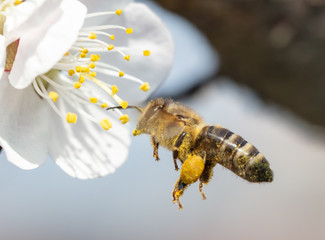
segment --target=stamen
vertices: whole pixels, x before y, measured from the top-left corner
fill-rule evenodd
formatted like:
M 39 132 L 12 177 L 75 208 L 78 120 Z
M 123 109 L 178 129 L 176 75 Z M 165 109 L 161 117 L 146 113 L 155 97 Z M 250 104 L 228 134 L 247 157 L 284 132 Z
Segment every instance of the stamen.
M 74 113 L 68 112 L 70 113 L 67 113 L 66 119 L 68 123 L 73 123 L 74 125 L 77 121 L 77 115 Z
M 120 11 L 122 14 L 122 10 L 118 9 L 120 10 L 114 11 L 116 12 L 111 11 L 101 12 L 97 12 L 89 14 L 86 14 L 88 15 L 84 18 L 97 17 L 97 16 L 110 15 L 117 14 L 117 11 L 121 10 Z
M 124 76 L 124 72 L 123 71 L 119 71 L 119 77 L 123 77 Z
M 91 32 L 88 36 L 89 39 L 96 39 L 97 37 L 96 33 Z
M 116 85 L 113 85 L 112 88 L 112 95 L 115 95 L 118 91 L 118 89 Z
M 119 120 L 120 120 L 122 124 L 127 124 L 125 123 L 129 122 L 129 116 L 126 114 L 125 114 L 121 116 L 120 115 Z
M 72 69 L 68 71 L 69 76 L 73 76 L 75 74 L 75 70 Z
M 130 55 L 125 55 L 124 58 L 125 60 L 129 61 L 130 57 Z
M 106 118 L 105 118 L 100 121 L 100 125 L 106 130 L 108 130 L 112 127 L 112 123 Z
M 81 87 L 81 83 L 79 82 L 75 82 L 74 84 L 74 88 L 79 89 Z
M 121 8 L 120 10 L 119 8 L 118 11 L 117 9 L 115 13 L 120 16 L 122 12 Z
M 150 56 L 151 53 L 150 50 L 144 50 L 143 53 L 144 56 Z
M 98 99 L 95 97 L 92 97 L 88 99 L 91 101 L 89 102 L 96 103 L 98 102 Z
M 84 77 L 80 75 L 79 77 L 79 81 L 80 83 L 84 83 L 85 82 L 85 78 Z
M 141 90 L 145 92 L 149 90 L 150 88 L 149 83 L 148 82 L 144 82 L 140 87 Z
M 101 108 L 107 108 L 108 106 L 108 104 L 106 103 L 102 103 L 101 106 Z
M 53 91 L 50 91 L 48 95 L 53 101 L 54 102 L 56 102 L 58 98 L 58 93 Z
M 129 34 L 133 33 L 133 29 L 132 28 L 128 28 L 124 30 L 127 32 L 125 33 Z
M 109 44 L 107 47 L 107 51 L 108 49 L 109 51 L 113 49 L 114 49 L 114 45 L 113 44 Z

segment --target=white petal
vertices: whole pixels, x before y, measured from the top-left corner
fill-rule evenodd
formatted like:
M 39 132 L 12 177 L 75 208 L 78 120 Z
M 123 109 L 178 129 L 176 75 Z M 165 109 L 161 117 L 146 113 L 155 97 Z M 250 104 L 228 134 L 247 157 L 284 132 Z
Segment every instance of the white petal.
M 0 144 L 4 149 L 7 155 L 8 160 L 19 167 L 25 169 L 32 169 L 37 167 L 43 163 L 46 159 L 48 150 L 48 143 L 49 139 L 48 132 L 48 106 L 43 103 L 39 96 L 35 93 L 34 89 L 30 86 L 22 90 L 17 90 L 10 85 L 7 77 L 7 73 L 5 73 L 0 81 Z
M 41 15 L 44 17 L 43 4 L 47 1 L 45 0 L 28 0 L 30 1 L 25 1 L 18 5 L 19 6 L 11 7 L 6 9 L 6 20 L 4 23 L 3 30 L 3 34 L 6 38 L 6 45 L 8 45 L 13 41 L 17 40 L 20 37 L 18 33 L 29 25 L 24 24 L 29 18 L 33 18 L 37 17 Z M 58 3 L 63 0 L 58 0 L 57 5 Z
M 0 37 L 0 80 L 4 71 L 5 64 L 6 54 L 5 39 L 1 34 Z
M 74 177 L 82 179 L 89 179 L 107 175 L 107 174 L 112 173 L 126 160 L 130 143 L 130 137 L 129 132 L 126 126 L 121 124 L 116 118 L 107 116 L 114 126 L 106 132 L 99 124 L 99 122 L 107 113 L 98 106 L 92 105 L 89 107 L 78 107 L 98 118 L 98 124 L 91 122 L 65 102 L 58 100 L 57 104 L 62 112 L 75 112 L 78 116 L 77 124 L 69 124 L 52 111 L 51 116 L 52 121 L 51 130 L 52 135 L 49 154 L 52 159 L 68 174 Z
M 125 47 L 124 52 L 130 55 L 130 62 L 124 60 L 122 56 L 117 54 L 116 55 L 110 54 L 106 57 L 103 53 L 103 59 L 111 64 L 120 68 L 127 74 L 133 75 L 145 82 L 149 82 L 151 89 L 145 93 L 140 90 L 138 85 L 134 84 L 134 86 L 127 81 L 119 81 L 118 86 L 120 90 L 121 96 L 133 104 L 135 104 L 147 98 L 162 82 L 167 76 L 173 62 L 174 48 L 173 42 L 170 33 L 161 20 L 148 8 L 144 4 L 132 3 L 125 8 L 124 12 L 118 20 L 117 24 L 122 25 L 126 27 L 130 27 L 134 30 L 132 34 L 125 34 L 125 32 L 117 33 L 114 42 L 115 46 L 121 46 Z M 143 50 L 151 50 L 151 56 L 143 56 Z
M 91 13 L 101 11 L 114 11 L 118 9 L 123 9 L 129 4 L 134 1 L 132 0 L 111 0 L 107 1 L 99 0 L 80 0 L 80 2 L 81 2 L 87 6 L 88 12 L 89 13 Z
M 9 76 L 10 82 L 15 88 L 23 88 L 29 85 L 36 76 L 45 73 L 51 69 L 55 63 L 61 59 L 65 52 L 67 52 L 75 41 L 78 33 L 83 23 L 84 17 L 86 13 L 86 9 L 84 5 L 77 1 L 73 0 L 64 1 L 58 6 L 56 1 L 47 1 L 37 13 L 38 17 L 30 18 L 27 22 L 29 26 L 24 29 L 20 29 L 20 40 L 18 50 L 13 67 Z

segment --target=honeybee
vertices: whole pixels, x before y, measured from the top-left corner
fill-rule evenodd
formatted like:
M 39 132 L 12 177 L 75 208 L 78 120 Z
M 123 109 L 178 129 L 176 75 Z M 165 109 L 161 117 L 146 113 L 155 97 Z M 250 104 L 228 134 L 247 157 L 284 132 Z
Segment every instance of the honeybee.
M 141 134 L 147 134 L 151 135 L 151 141 L 153 149 L 153 156 L 158 162 L 159 158 L 158 151 L 159 146 L 165 147 L 172 152 L 173 159 L 176 172 L 179 168 L 177 163 L 178 159 L 182 165 L 179 177 L 175 185 L 172 193 L 173 201 L 178 203 L 179 209 L 183 209 L 180 199 L 187 187 L 191 184 L 199 180 L 199 190 L 203 198 L 206 199 L 203 189 L 203 184 L 207 184 L 213 175 L 213 169 L 216 164 L 220 164 L 233 172 L 242 178 L 250 182 L 272 182 L 273 178 L 273 173 L 268 162 L 262 154 L 251 144 L 238 135 L 225 128 L 218 125 L 211 126 L 206 123 L 198 114 L 188 107 L 169 98 L 157 98 L 150 101 L 143 110 L 138 107 L 134 107 L 142 112 L 137 123 L 136 128 L 133 132 L 134 137 Z

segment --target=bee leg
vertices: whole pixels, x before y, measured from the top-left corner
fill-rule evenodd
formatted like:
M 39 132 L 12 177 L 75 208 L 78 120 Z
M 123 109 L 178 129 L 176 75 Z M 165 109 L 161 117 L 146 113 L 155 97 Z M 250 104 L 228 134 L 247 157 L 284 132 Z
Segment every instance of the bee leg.
M 186 132 L 182 132 L 178 137 L 173 148 L 173 158 L 176 172 L 177 171 L 178 171 L 177 159 L 179 154 L 179 149 L 182 144 L 184 138 L 186 134 Z
M 199 182 L 199 190 L 202 196 L 203 200 L 207 199 L 206 198 L 205 194 L 203 192 L 203 181 L 202 183 L 200 179 Z
M 158 153 L 159 144 L 153 136 L 151 137 L 151 141 L 153 148 L 153 156 L 156 160 L 157 161 L 161 160 L 160 159 Z
M 188 184 L 185 183 L 179 178 L 176 183 L 174 189 L 172 193 L 173 201 L 173 203 L 177 202 L 180 210 L 184 208 L 183 207 L 181 203 L 180 202 L 180 198 L 183 194 L 185 189 L 187 188 Z

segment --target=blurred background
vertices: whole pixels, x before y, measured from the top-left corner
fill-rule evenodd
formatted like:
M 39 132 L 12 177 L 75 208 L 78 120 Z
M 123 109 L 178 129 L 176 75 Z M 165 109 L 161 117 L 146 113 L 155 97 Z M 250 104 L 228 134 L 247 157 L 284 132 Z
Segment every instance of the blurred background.
M 220 124 L 239 134 L 255 145 L 267 158 L 274 172 L 274 182 L 267 184 L 253 184 L 245 181 L 220 166 L 215 167 L 214 177 L 204 189 L 207 199 L 203 202 L 196 182 L 182 196 L 183 211 L 179 211 L 178 206 L 172 203 L 171 193 L 178 176 L 174 169 L 171 152 L 159 149 L 160 161 L 154 162 L 149 136 L 134 137 L 128 160 L 116 173 L 100 179 L 83 181 L 69 177 L 50 160 L 38 169 L 31 171 L 22 171 L 6 161 L 4 153 L 0 154 L 0 239 L 76 239 L 80 240 L 123 239 L 240 239 L 245 240 L 270 239 L 325 239 L 325 66 L 325 2 L 321 0 L 186 0 L 157 0 L 156 3 L 144 0 L 162 19 L 172 32 L 176 47 L 175 64 L 168 79 L 154 96 L 170 96 L 190 106 L 204 117 L 207 122 Z

